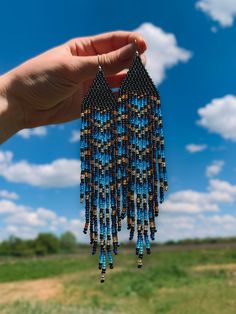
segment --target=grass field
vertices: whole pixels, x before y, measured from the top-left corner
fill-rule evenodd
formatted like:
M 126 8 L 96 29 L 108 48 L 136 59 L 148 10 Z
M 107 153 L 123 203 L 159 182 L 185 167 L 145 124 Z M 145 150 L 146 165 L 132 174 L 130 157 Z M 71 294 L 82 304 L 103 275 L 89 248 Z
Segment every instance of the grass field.
M 126 250 L 121 251 L 119 256 L 115 260 L 116 264 L 114 270 L 108 270 L 105 284 L 99 284 L 99 271 L 97 267 L 97 256 L 92 257 L 86 249 L 80 254 L 68 256 L 56 256 L 38 259 L 0 259 L 0 314 L 58 314 L 105 313 L 116 314 L 120 313 L 135 314 L 157 313 L 174 314 L 236 314 L 236 249 L 232 247 L 221 247 L 213 245 L 207 247 L 192 246 L 188 250 L 185 246 L 157 248 L 150 256 L 145 256 L 143 269 L 136 269 L 136 256 Z

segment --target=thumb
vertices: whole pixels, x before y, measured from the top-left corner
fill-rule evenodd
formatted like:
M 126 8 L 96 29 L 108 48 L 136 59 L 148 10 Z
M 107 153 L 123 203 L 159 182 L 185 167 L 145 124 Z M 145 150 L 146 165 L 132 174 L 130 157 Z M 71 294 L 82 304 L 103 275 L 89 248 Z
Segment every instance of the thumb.
M 73 56 L 73 68 L 76 73 L 77 78 L 85 80 L 92 79 L 94 78 L 98 69 L 98 58 L 100 66 L 101 65 L 104 72 L 106 76 L 109 75 L 115 74 L 119 72 L 124 69 L 129 67 L 133 59 L 136 47 L 134 43 L 130 43 L 121 48 L 111 52 L 104 54 L 93 56 Z

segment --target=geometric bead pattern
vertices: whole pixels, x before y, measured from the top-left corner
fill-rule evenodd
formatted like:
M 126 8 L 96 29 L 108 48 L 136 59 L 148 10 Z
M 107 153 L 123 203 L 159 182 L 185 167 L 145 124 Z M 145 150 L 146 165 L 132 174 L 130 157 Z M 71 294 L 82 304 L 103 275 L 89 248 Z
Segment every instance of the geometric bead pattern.
M 119 245 L 117 232 L 121 230 L 121 220 L 126 218 L 130 241 L 136 236 L 136 253 L 138 257 L 138 268 L 142 267 L 142 261 L 145 247 L 147 254 L 151 253 L 151 240 L 154 240 L 157 229 L 155 220 L 159 212 L 159 203 L 164 202 L 164 193 L 168 188 L 164 147 L 163 125 L 159 93 L 142 63 L 140 56 L 136 54 L 132 64 L 121 86 L 118 99 L 115 99 L 100 66 L 98 72 L 82 105 L 81 118 L 81 139 L 80 143 L 81 155 L 81 173 L 80 196 L 81 202 L 85 204 L 85 220 L 84 233 L 90 232 L 90 242 L 92 246 L 92 254 L 95 254 L 99 243 L 100 248 L 99 269 L 101 269 L 101 282 L 104 282 L 107 262 L 113 269 L 113 258 L 112 253 L 117 254 Z

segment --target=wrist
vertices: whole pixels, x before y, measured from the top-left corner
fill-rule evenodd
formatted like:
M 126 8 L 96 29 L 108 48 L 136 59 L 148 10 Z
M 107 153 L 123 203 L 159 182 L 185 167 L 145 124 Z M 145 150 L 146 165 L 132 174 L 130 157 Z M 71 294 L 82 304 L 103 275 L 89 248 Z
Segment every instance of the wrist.
M 7 74 L 0 76 L 0 144 L 2 143 L 19 131 L 24 128 L 24 113 L 22 107 L 16 101 L 11 99 L 11 93 L 9 92 L 10 86 L 10 81 Z

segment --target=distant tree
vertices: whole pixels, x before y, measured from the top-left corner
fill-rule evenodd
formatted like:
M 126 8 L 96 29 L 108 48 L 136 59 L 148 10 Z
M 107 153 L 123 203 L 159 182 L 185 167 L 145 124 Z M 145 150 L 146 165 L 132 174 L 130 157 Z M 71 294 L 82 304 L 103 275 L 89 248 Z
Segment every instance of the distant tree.
M 35 244 L 34 249 L 35 255 L 40 256 L 44 256 L 48 254 L 47 248 L 43 243 L 39 241 L 35 241 Z
M 76 250 L 77 242 L 75 235 L 71 232 L 67 231 L 68 232 L 63 233 L 60 238 L 60 247 L 62 251 L 67 252 L 71 252 L 71 253 L 75 251 Z
M 174 245 L 177 243 L 173 240 L 169 240 L 164 243 L 167 245 Z
M 56 253 L 59 251 L 59 242 L 58 238 L 54 235 L 50 233 L 40 233 L 36 239 L 35 240 L 35 251 L 37 255 L 55 254 Z
M 10 244 L 8 240 L 4 240 L 6 241 L 1 242 L 0 247 L 0 255 L 4 256 L 8 256 L 11 255 L 11 249 Z
M 9 242 L 10 249 L 11 255 L 16 256 L 21 256 L 20 250 L 22 245 L 23 240 L 22 240 L 19 238 L 14 236 L 10 236 L 8 240 Z
M 18 239 L 14 246 L 14 248 L 12 250 L 12 255 L 15 256 L 20 257 L 24 257 L 33 256 L 35 253 L 33 248 L 31 246 L 29 241 L 25 240 Z
M 19 238 L 14 236 L 10 236 L 8 240 L 3 241 L 0 245 L 0 255 L 11 256 L 21 257 L 22 256 L 32 256 L 35 254 L 32 245 L 32 240 L 23 240 Z

